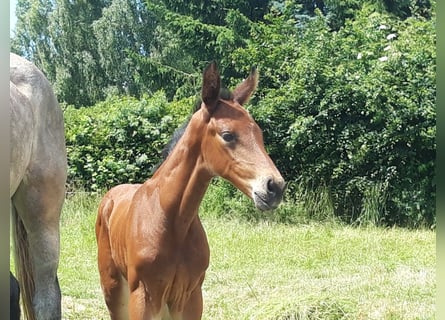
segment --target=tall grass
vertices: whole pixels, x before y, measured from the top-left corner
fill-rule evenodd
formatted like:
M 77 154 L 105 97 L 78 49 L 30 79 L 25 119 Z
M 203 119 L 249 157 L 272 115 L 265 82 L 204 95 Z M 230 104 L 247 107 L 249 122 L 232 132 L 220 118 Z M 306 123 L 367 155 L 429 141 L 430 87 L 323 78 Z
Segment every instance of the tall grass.
M 99 279 L 97 271 L 96 258 L 97 254 L 96 250 L 95 223 L 97 210 L 101 195 L 96 193 L 77 192 L 68 196 L 65 201 L 63 213 L 61 219 L 62 228 L 61 231 L 61 244 L 60 271 L 59 281 L 65 285 L 65 292 L 67 296 L 79 298 L 92 298 L 96 297 L 100 294 Z M 93 290 L 89 282 L 96 284 Z
M 362 213 L 357 222 L 362 225 L 370 225 L 374 226 L 378 225 L 381 219 L 383 219 L 383 213 L 385 208 L 385 204 L 387 199 L 387 191 L 388 183 L 378 182 L 367 187 L 364 191 L 364 196 L 362 204 Z
M 218 178 L 211 184 L 201 205 L 201 217 L 239 219 L 251 222 L 267 221 L 269 222 L 293 224 L 300 223 L 307 223 L 311 221 L 326 222 L 337 222 L 327 188 L 322 187 L 312 190 L 304 188 L 302 184 L 296 185 L 291 188 L 287 189 L 284 197 L 285 201 L 273 212 L 262 212 L 258 210 L 253 206 L 252 201 L 227 182 Z

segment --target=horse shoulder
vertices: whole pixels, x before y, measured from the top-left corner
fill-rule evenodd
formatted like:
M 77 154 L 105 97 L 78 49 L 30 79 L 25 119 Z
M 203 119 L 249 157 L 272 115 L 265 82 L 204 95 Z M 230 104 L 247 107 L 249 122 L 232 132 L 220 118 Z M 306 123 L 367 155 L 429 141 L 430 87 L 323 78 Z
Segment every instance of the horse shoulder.
M 167 221 L 160 205 L 159 189 L 155 187 L 153 189 L 142 187 L 135 194 L 130 205 L 128 215 L 128 232 L 127 237 L 132 246 L 130 249 L 134 258 L 139 260 L 143 264 L 152 262 L 168 251 L 168 249 L 165 245 L 166 234 L 167 230 Z

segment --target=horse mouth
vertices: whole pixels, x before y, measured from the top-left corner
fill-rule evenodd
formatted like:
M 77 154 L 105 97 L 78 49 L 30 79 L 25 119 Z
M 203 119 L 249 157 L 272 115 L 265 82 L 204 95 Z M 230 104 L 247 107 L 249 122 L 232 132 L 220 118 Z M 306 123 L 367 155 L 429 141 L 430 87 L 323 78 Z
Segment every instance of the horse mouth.
M 277 208 L 279 203 L 279 201 L 273 201 L 273 199 L 268 199 L 267 196 L 265 196 L 257 192 L 254 192 L 254 201 L 256 208 L 262 211 L 269 211 Z

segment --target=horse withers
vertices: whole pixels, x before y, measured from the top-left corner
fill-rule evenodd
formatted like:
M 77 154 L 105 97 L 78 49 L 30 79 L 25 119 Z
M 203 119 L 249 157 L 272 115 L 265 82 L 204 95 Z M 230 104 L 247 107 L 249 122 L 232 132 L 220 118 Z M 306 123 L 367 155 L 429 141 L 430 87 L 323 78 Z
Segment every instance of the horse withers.
M 241 105 L 246 103 L 257 86 L 258 76 L 255 70 L 229 94 L 220 95 L 220 77 L 215 64 L 211 63 L 203 72 L 202 101 L 200 108 L 192 116 L 182 136 L 153 176 L 143 184 L 126 184 L 117 186 L 108 191 L 99 205 L 96 227 L 98 250 L 98 263 L 101 285 L 111 319 L 174 319 L 191 320 L 201 319 L 203 304 L 201 288 L 209 261 L 209 248 L 205 232 L 198 216 L 198 208 L 213 176 L 220 176 L 227 180 L 253 200 L 259 210 L 270 210 L 276 208 L 282 199 L 285 182 L 265 150 L 261 130 L 250 115 Z
M 61 319 L 61 294 L 57 277 L 60 246 L 59 221 L 65 194 L 65 185 L 67 173 L 67 161 L 65 143 L 63 114 L 49 82 L 40 70 L 32 63 L 14 54 L 10 54 L 10 188 L 12 232 L 14 243 L 16 274 L 19 281 L 25 315 L 27 319 L 47 320 L 52 319 Z

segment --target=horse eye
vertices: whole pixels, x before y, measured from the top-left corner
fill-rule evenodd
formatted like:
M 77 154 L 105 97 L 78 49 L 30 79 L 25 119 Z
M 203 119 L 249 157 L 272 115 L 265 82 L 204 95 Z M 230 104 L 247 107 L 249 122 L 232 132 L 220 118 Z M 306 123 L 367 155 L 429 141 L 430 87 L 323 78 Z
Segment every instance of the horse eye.
M 221 135 L 224 141 L 227 142 L 231 142 L 235 140 L 235 135 L 233 133 L 225 131 Z

